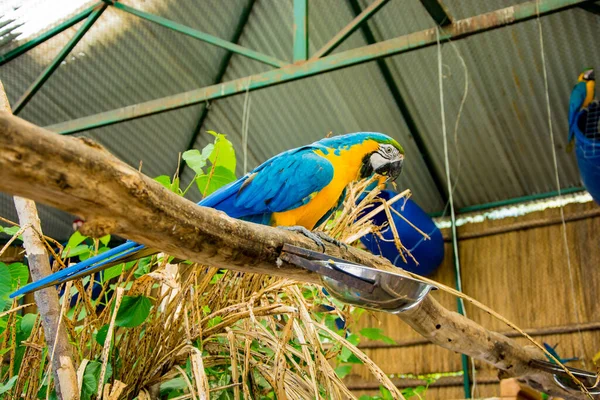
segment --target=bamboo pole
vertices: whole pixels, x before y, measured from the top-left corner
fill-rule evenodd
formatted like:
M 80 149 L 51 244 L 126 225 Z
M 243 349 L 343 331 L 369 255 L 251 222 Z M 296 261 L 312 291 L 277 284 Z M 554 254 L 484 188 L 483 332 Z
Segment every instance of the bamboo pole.
M 79 394 L 76 373 L 72 358 L 72 349 L 68 339 L 66 331 L 60 323 L 61 309 L 57 292 L 55 288 L 46 288 L 35 293 L 34 296 L 41 318 L 44 334 L 48 349 L 54 349 L 53 354 L 49 353 L 52 361 L 52 371 L 54 376 L 57 395 L 63 400 L 79 400 Z M 41 238 L 42 232 L 35 202 L 26 198 L 15 196 L 14 201 L 21 227 L 27 226 L 22 235 L 30 272 L 33 280 L 38 280 L 50 274 L 51 270 L 49 262 L 49 257 Z M 0 81 L 0 111 L 11 113 L 11 108 L 3 86 Z

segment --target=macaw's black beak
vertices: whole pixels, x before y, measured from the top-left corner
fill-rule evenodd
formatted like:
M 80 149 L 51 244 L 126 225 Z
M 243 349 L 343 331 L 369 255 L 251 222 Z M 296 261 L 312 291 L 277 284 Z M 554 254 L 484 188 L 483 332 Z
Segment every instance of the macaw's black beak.
M 396 180 L 400 174 L 403 168 L 404 156 L 399 157 L 401 158 L 385 164 L 378 168 L 375 172 L 381 175 L 391 177 L 391 180 Z

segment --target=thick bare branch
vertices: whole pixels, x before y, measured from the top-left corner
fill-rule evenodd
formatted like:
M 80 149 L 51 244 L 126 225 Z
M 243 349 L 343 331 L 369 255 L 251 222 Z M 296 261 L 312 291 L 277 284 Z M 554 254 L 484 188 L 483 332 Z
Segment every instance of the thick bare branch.
M 28 197 L 82 217 L 86 220 L 84 233 L 97 236 L 112 232 L 175 256 L 195 261 L 202 264 L 248 272 L 282 276 L 308 282 L 319 282 L 315 275 L 288 264 L 276 262 L 284 242 L 320 251 L 313 242 L 298 234 L 236 220 L 216 210 L 198 206 L 170 192 L 157 183 L 122 162 L 92 141 L 54 134 L 8 114 L 0 114 L 0 191 Z M 464 317 L 445 309 L 429 296 L 422 305 L 400 316 L 417 331 L 434 343 L 455 351 L 467 354 L 496 366 L 508 376 L 520 376 L 533 385 L 549 393 L 569 398 L 584 398 L 578 394 L 569 396 L 554 384 L 550 375 L 534 369 L 528 365 L 532 358 L 544 358 L 539 350 L 522 347 L 513 340 L 494 332 L 489 331 Z M 328 254 L 377 268 L 399 270 L 383 259 L 357 249 L 344 249 L 326 244 Z

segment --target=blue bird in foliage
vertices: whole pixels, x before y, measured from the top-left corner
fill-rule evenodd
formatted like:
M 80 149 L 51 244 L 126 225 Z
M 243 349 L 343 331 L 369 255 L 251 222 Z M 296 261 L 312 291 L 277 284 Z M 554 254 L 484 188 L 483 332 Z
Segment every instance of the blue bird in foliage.
M 320 238 L 310 231 L 321 224 L 341 205 L 348 185 L 352 182 L 378 174 L 394 180 L 401 173 L 405 151 L 397 141 L 382 133 L 362 132 L 326 138 L 309 145 L 287 151 L 273 157 L 238 180 L 222 188 L 200 201 L 198 205 L 218 209 L 231 217 L 260 224 L 283 227 L 300 232 L 320 243 Z M 82 277 L 122 262 L 138 259 L 159 252 L 129 240 L 122 245 L 69 267 L 28 285 L 10 295 L 13 297 Z
M 573 142 L 575 135 L 575 125 L 577 122 L 577 117 L 582 109 L 586 108 L 591 103 L 594 98 L 595 92 L 595 74 L 593 69 L 587 69 L 581 73 L 578 78 L 578 82 L 574 87 L 571 93 L 569 108 L 569 122 L 568 145 L 568 149 L 572 149 Z

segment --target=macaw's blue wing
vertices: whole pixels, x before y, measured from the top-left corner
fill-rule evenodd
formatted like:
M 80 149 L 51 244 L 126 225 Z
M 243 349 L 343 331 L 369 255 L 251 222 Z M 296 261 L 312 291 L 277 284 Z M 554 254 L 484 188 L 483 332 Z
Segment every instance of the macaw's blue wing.
M 269 160 L 239 180 L 228 186 L 221 189 L 198 204 L 211 207 L 224 212 L 232 217 L 263 224 L 269 224 L 273 213 L 291 210 L 306 204 L 314 195 L 331 182 L 334 174 L 334 168 L 328 160 L 316 154 L 312 145 L 295 150 L 283 153 Z
M 269 224 L 272 213 L 290 210 L 307 203 L 313 195 L 327 185 L 333 178 L 333 167 L 328 160 L 314 153 L 315 147 L 309 146 L 286 152 L 272 158 L 245 176 L 215 192 L 197 204 L 223 211 L 232 217 L 262 224 Z M 120 246 L 64 269 L 35 282 L 29 284 L 11 294 L 11 298 L 47 287 L 55 285 L 77 278 L 83 277 L 125 261 L 129 261 L 157 253 L 158 251 L 128 240 Z
M 569 143 L 573 140 L 574 136 L 574 125 L 576 122 L 577 116 L 585 100 L 587 92 L 586 83 L 584 82 L 578 82 L 573 89 L 570 97 L 569 114 L 569 128 L 568 141 Z

